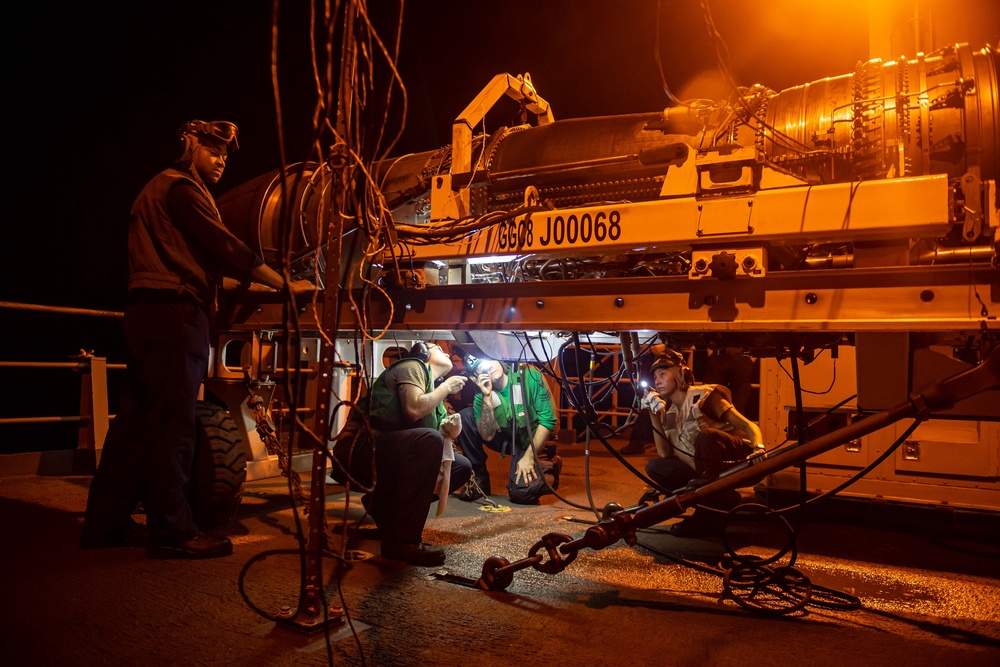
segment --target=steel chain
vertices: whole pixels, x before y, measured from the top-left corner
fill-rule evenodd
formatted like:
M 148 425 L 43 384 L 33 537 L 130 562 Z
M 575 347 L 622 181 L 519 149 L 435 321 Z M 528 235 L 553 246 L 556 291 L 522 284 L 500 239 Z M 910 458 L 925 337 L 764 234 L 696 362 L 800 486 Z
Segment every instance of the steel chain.
M 476 584 L 484 590 L 497 591 L 505 590 L 512 582 L 515 572 L 531 567 L 546 574 L 557 574 L 574 560 L 578 552 L 575 550 L 564 556 L 559 550 L 560 545 L 571 541 L 572 538 L 564 534 L 550 533 L 543 536 L 540 541 L 532 546 L 527 557 L 512 563 L 502 557 L 491 557 L 484 562 L 481 579 Z M 544 554 L 539 553 L 543 548 L 550 559 L 546 561 Z
M 278 457 L 279 468 L 283 476 L 291 479 L 292 489 L 297 507 L 301 508 L 304 515 L 309 515 L 309 495 L 304 490 L 299 473 L 289 466 L 287 454 L 277 439 L 276 430 L 264 407 L 264 403 L 259 395 L 251 394 L 248 403 L 257 426 L 257 430 L 268 453 Z M 324 511 L 323 518 L 324 547 L 328 549 L 339 542 Z
M 573 551 L 564 557 L 558 549 L 559 545 L 570 542 L 572 538 L 568 535 L 556 533 L 547 533 L 529 551 L 529 557 L 534 558 L 543 547 L 549 557 L 548 561 L 541 560 L 533 565 L 535 569 L 547 574 L 555 574 L 559 573 L 576 558 L 578 551 Z
M 283 476 L 291 480 L 296 503 L 303 507 L 304 513 L 308 514 L 308 495 L 303 489 L 299 473 L 289 465 L 287 453 L 276 438 L 276 431 L 272 421 L 265 408 L 263 399 L 258 394 L 251 394 L 247 402 L 257 426 L 257 431 L 268 453 L 277 457 L 279 468 Z

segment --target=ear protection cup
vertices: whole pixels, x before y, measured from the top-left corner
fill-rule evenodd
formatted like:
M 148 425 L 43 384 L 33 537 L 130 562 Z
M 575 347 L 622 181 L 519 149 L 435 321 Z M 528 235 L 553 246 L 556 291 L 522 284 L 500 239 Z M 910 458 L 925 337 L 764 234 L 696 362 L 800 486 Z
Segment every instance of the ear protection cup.
M 429 362 L 430 352 L 427 344 L 422 341 L 417 341 L 410 349 L 409 357 L 417 359 L 424 363 Z
M 190 158 L 196 144 L 195 138 L 188 134 L 177 134 L 177 156 L 174 160 L 174 162 L 181 162 Z

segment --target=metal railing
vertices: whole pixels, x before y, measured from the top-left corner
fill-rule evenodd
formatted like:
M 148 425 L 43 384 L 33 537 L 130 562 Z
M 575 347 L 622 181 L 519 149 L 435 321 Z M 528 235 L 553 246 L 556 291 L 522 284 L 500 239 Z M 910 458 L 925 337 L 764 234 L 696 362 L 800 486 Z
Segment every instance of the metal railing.
M 107 370 L 123 370 L 127 368 L 126 364 L 108 364 L 105 357 L 94 356 L 92 352 L 81 350 L 79 355 L 75 355 L 65 362 L 17 361 L 0 361 L 0 368 L 39 369 L 69 369 L 80 373 L 81 378 L 80 401 L 80 411 L 79 415 L 56 416 L 12 417 L 0 418 L 0 425 L 69 423 L 79 423 L 79 431 L 77 449 L 91 450 L 99 455 L 108 429 L 108 424 L 113 415 L 109 415 L 107 375 Z M 0 301 L 0 309 L 6 309 L 89 316 L 94 317 L 124 317 L 122 312 L 8 302 Z

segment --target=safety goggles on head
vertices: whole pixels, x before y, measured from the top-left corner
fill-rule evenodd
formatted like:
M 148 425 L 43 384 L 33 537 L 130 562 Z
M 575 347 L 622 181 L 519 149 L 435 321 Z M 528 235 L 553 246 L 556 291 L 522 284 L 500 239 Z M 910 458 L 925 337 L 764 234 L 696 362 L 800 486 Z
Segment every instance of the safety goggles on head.
M 178 134 L 190 134 L 223 144 L 230 153 L 238 149 L 238 129 L 235 124 L 227 121 L 209 121 L 193 120 L 188 122 L 179 130 Z

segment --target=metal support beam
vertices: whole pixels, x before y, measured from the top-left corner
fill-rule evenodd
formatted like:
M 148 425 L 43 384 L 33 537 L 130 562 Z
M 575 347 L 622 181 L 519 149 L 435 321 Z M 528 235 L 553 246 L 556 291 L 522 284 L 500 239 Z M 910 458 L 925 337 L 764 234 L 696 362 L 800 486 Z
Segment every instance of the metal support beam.
M 693 281 L 685 277 L 655 277 L 427 287 L 421 290 L 393 290 L 393 329 L 454 330 L 658 330 L 718 332 L 800 332 L 899 331 L 920 332 L 1000 330 L 998 319 L 982 315 L 984 306 L 990 315 L 1000 309 L 1000 268 L 956 266 L 847 269 L 786 272 L 727 280 L 708 278 Z M 388 305 L 374 299 L 368 313 L 370 322 L 382 327 L 389 315 Z M 345 311 L 341 322 L 350 322 L 354 315 Z

